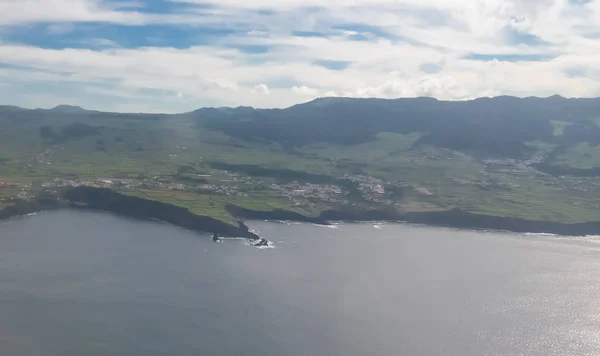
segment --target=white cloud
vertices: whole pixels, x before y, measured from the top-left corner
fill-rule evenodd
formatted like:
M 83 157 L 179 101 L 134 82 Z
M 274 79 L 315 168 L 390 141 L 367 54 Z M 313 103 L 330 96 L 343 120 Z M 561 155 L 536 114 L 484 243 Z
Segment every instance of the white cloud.
M 85 86 L 80 98 L 66 95 L 63 100 L 91 102 L 82 96 L 96 88 L 106 96 L 133 100 L 126 105 L 119 101 L 119 107 L 145 109 L 144 99 L 154 110 L 183 111 L 206 105 L 250 105 L 260 107 L 279 107 L 292 105 L 319 96 L 383 97 L 387 98 L 425 96 L 456 100 L 503 94 L 527 96 L 532 95 L 600 96 L 600 40 L 600 31 L 595 24 L 600 23 L 600 0 L 595 0 L 579 5 L 570 4 L 568 0 L 281 0 L 180 0 L 172 2 L 212 4 L 212 8 L 200 7 L 170 14 L 149 14 L 140 12 L 142 3 L 124 3 L 97 0 L 0 0 L 0 28 L 39 22 L 51 22 L 48 31 L 59 34 L 72 30 L 71 22 L 125 23 L 129 26 L 158 23 L 180 26 L 189 24 L 240 30 L 239 34 L 224 36 L 212 44 L 179 49 L 164 47 L 120 48 L 118 42 L 98 34 L 87 42 L 99 49 L 45 49 L 16 43 L 0 44 L 0 65 L 0 81 L 17 88 L 10 98 L 23 97 L 20 102 L 34 106 L 37 97 L 28 93 L 27 85 L 54 83 Z M 479 61 L 466 59 L 472 53 L 483 55 L 548 57 L 545 61 Z M 348 62 L 348 66 L 338 71 L 315 64 L 322 60 Z M 250 53 L 235 49 L 243 46 L 258 46 L 269 49 L 266 53 Z M 324 32 L 327 36 L 292 36 L 294 31 Z M 435 73 L 423 73 L 422 66 L 428 62 L 436 65 Z M 59 98 L 58 94 L 51 93 L 45 98 Z M 9 98 L 0 90 L 0 98 Z M 271 12 L 255 12 L 266 8 Z
M 294 93 L 305 96 L 312 97 L 317 97 L 319 94 L 319 90 L 317 89 L 306 86 L 293 86 L 291 89 Z
M 103 38 L 90 38 L 84 40 L 85 42 L 84 43 L 89 45 L 108 48 L 118 48 L 120 47 L 115 41 Z
M 260 94 L 268 96 L 271 95 L 271 92 L 269 88 L 266 84 L 259 84 L 255 86 L 249 91 L 253 94 Z
M 108 9 L 102 9 L 99 5 L 99 1 L 89 0 L 71 0 L 67 1 L 59 0 L 4 0 L 0 2 L 0 12 L 2 15 L 0 18 L 0 24 L 6 25 L 33 22 L 74 21 L 103 21 L 112 22 L 123 16 L 119 12 Z
M 125 2 L 101 0 L 0 0 L 0 26 L 11 26 L 35 23 L 70 22 L 90 22 L 120 24 L 131 26 L 156 23 L 171 24 L 193 24 L 206 22 L 206 20 L 186 13 L 174 14 L 155 14 L 136 11 L 140 4 L 136 2 Z M 128 10 L 123 8 L 133 8 L 136 10 Z M 221 20 L 217 18 L 215 22 Z
M 66 22 L 68 23 L 55 23 L 48 26 L 47 29 L 48 33 L 54 35 L 60 35 L 72 32 L 75 30 L 75 26 L 71 23 Z

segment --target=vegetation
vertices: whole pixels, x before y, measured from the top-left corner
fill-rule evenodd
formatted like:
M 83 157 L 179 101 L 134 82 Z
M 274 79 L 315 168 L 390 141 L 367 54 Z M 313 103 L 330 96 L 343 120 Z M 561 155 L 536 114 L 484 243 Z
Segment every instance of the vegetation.
M 565 149 L 557 155 L 554 161 L 554 164 L 561 166 L 583 169 L 592 169 L 600 167 L 600 146 L 591 146 L 588 142 L 584 142 Z
M 61 107 L 54 110 L 25 110 L 12 107 L 0 110 L 0 209 L 48 190 L 74 185 L 107 186 L 121 193 L 172 204 L 232 224 L 236 224 L 227 207 L 233 205 L 256 211 L 285 210 L 316 217 L 322 211 L 350 206 L 361 209 L 384 208 L 404 212 L 438 211 L 458 208 L 464 211 L 495 216 L 574 223 L 600 220 L 600 152 L 599 99 L 532 98 L 524 99 L 501 97 L 467 102 L 442 102 L 431 99 L 380 100 L 376 99 L 322 99 L 283 110 L 255 110 L 250 108 L 208 109 L 177 115 L 122 114 L 93 112 L 73 107 Z
M 564 135 L 565 131 L 565 128 L 572 124 L 569 122 L 555 120 L 551 120 L 551 122 L 554 128 L 553 135 L 556 136 L 560 136 Z

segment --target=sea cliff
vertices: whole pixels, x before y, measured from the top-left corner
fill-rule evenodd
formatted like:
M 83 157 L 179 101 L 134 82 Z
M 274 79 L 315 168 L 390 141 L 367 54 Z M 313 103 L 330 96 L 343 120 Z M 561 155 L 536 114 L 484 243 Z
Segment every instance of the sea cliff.
M 600 235 L 600 221 L 571 224 L 548 221 L 525 220 L 516 218 L 491 216 L 469 213 L 457 209 L 445 211 L 431 212 L 400 213 L 393 211 L 347 209 L 343 207 L 322 212 L 319 216 L 313 217 L 285 210 L 265 211 L 256 211 L 229 204 L 226 211 L 240 220 L 283 220 L 327 225 L 331 221 L 359 222 L 364 221 L 389 221 L 413 223 L 434 226 L 470 229 L 480 229 L 501 230 L 522 233 L 548 233 L 564 235 Z M 187 209 L 156 201 L 121 194 L 110 189 L 82 187 L 68 189 L 54 194 L 44 193 L 29 201 L 21 201 L 0 211 L 0 220 L 47 210 L 70 207 L 97 209 L 132 217 L 155 219 L 188 229 L 201 232 L 212 233 L 227 237 L 242 237 L 254 240 L 261 239 L 258 235 L 250 230 L 242 221 L 238 221 L 236 226 L 205 216 L 194 214 Z
M 256 240 L 260 237 L 254 233 L 242 222 L 238 222 L 237 227 L 209 217 L 197 215 L 184 208 L 160 202 L 121 194 L 109 189 L 82 187 L 77 187 L 64 192 L 62 197 L 72 205 L 82 206 L 107 211 L 125 216 L 155 219 L 192 230 L 213 233 L 229 237 L 243 237 Z
M 319 224 L 326 224 L 330 221 L 362 222 L 367 221 L 392 221 L 427 225 L 432 226 L 471 229 L 501 230 L 519 233 L 548 233 L 560 235 L 568 235 L 579 236 L 600 234 L 600 221 L 570 224 L 548 221 L 527 220 L 515 218 L 484 215 L 465 212 L 457 209 L 435 212 L 423 212 L 403 213 L 381 210 L 366 210 L 346 209 L 342 208 L 323 212 L 317 217 L 307 217 L 294 213 L 282 211 L 267 212 L 253 211 L 236 207 L 229 207 L 229 211 L 233 213 L 239 218 L 251 219 L 284 220 L 307 222 Z

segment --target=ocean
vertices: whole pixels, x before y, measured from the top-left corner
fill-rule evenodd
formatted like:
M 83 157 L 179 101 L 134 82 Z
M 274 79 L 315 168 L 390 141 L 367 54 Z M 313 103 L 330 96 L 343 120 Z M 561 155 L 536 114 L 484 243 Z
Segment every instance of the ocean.
M 183 355 L 500 355 L 600 355 L 600 237 L 581 238 L 447 229 L 386 223 L 343 224 L 327 227 L 304 224 L 256 221 L 247 223 L 274 244 L 271 248 L 255 248 L 243 239 L 213 243 L 209 234 L 201 234 L 158 222 L 125 218 L 101 212 L 66 210 L 41 213 L 0 223 L 0 349 L 5 356 Z

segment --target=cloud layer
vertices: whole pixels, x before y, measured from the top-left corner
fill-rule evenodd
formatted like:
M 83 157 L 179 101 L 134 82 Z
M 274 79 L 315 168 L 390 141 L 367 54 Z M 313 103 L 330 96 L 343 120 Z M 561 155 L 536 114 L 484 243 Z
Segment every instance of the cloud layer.
M 427 96 L 450 100 L 459 100 L 493 95 L 544 96 L 559 94 L 569 97 L 600 96 L 600 31 L 595 24 L 600 23 L 600 0 L 389 0 L 147 0 L 143 1 L 89 0 L 1 0 L 0 6 L 0 72 L 0 99 L 2 103 L 34 107 L 48 107 L 64 103 L 102 110 L 180 112 L 203 106 L 226 106 L 284 107 L 322 96 L 377 97 L 389 98 Z

